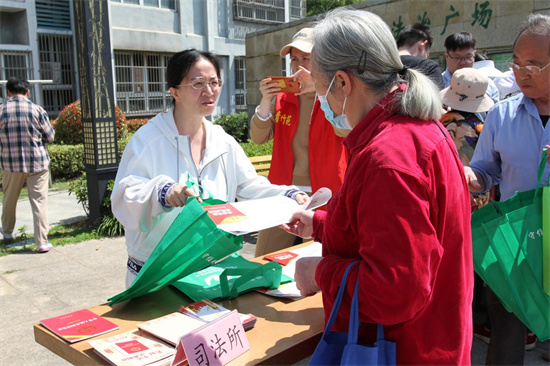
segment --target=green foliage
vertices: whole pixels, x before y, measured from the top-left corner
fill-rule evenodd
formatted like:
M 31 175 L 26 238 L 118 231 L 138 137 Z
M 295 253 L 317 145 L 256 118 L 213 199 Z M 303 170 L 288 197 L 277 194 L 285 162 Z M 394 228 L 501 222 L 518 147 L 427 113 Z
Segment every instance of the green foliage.
M 89 216 L 88 188 L 87 187 L 87 177 L 85 172 L 83 172 L 81 177 L 69 183 L 68 193 L 69 195 L 73 194 L 77 197 L 77 202 L 81 204 L 87 216 Z
M 363 1 L 365 0 L 307 0 L 306 2 L 307 12 L 307 16 L 319 15 L 328 11 L 339 7 L 352 5 Z
M 248 120 L 246 111 L 238 114 L 223 114 L 216 117 L 213 123 L 219 125 L 223 128 L 225 132 L 234 137 L 237 142 L 246 142 L 248 138 Z
M 246 142 L 240 143 L 240 145 L 243 149 L 247 157 L 260 156 L 268 155 L 272 155 L 273 145 L 273 139 L 267 143 L 260 145 L 254 144 L 250 139 Z
M 124 235 L 124 227 L 114 216 L 112 212 L 110 195 L 114 187 L 114 180 L 109 180 L 107 187 L 107 197 L 103 200 L 103 205 L 108 208 L 108 214 L 104 215 L 101 223 L 97 229 L 98 234 L 108 236 L 108 237 Z
M 50 169 L 53 180 L 68 180 L 80 176 L 85 167 L 84 162 L 84 148 L 82 144 L 74 145 L 70 145 L 48 144 L 48 150 L 50 157 Z
M 80 100 L 78 100 L 64 107 L 57 119 L 53 122 L 53 126 L 56 132 L 55 141 L 62 144 L 83 144 L 82 119 L 81 105 Z M 115 112 L 117 128 L 117 138 L 120 139 L 127 133 L 126 118 L 121 109 L 117 106 L 115 106 Z

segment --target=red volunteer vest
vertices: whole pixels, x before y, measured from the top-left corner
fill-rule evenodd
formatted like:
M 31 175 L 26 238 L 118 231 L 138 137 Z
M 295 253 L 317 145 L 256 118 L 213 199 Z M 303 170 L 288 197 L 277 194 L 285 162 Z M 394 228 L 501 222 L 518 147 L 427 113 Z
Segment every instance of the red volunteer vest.
M 308 142 L 309 162 L 309 171 L 312 190 L 314 192 L 323 187 L 329 187 L 334 194 L 339 190 L 342 184 L 347 164 L 347 153 L 342 143 L 344 139 L 335 135 L 333 127 L 326 119 L 323 112 L 320 108 L 320 103 L 316 99 L 310 121 Z M 275 111 L 275 121 L 272 160 L 268 179 L 274 184 L 291 185 L 294 161 L 291 144 L 297 130 L 299 119 L 299 98 L 293 94 L 287 93 L 281 93 L 276 96 Z

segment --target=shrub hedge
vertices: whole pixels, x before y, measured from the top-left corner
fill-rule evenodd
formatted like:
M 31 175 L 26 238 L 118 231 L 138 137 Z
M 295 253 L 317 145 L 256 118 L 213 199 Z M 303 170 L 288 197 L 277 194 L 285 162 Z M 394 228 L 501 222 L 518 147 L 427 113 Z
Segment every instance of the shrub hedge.
M 55 142 L 59 144 L 83 144 L 82 119 L 81 104 L 79 99 L 63 108 L 58 117 L 52 124 L 56 133 Z M 117 106 L 115 106 L 115 110 L 117 129 L 117 138 L 120 139 L 127 133 L 126 118 L 121 109 Z
M 233 114 L 223 114 L 218 116 L 214 119 L 213 123 L 221 126 L 224 130 L 227 133 L 235 138 L 237 142 L 242 143 L 247 141 L 248 137 L 248 120 L 246 111 L 241 113 Z

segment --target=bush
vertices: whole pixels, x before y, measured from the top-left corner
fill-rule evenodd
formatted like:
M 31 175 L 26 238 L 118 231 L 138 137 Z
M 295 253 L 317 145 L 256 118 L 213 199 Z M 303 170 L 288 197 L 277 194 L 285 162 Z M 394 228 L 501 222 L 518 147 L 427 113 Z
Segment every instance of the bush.
M 68 180 L 80 176 L 85 168 L 84 161 L 84 149 L 83 144 L 74 145 L 70 145 L 48 144 L 48 150 L 50 157 L 50 168 L 52 179 L 57 180 Z
M 249 139 L 248 141 L 240 144 L 244 151 L 247 157 L 260 156 L 268 155 L 272 155 L 273 145 L 273 139 L 267 143 L 260 145 L 255 144 Z
M 143 118 L 141 119 L 133 119 L 127 120 L 127 127 L 128 133 L 134 133 L 142 126 L 149 121 L 149 118 Z
M 55 141 L 60 144 L 82 144 L 83 142 L 81 103 L 78 99 L 77 101 L 64 107 L 57 119 L 52 123 L 56 133 Z M 115 110 L 117 129 L 117 138 L 120 139 L 127 133 L 126 118 L 124 114 L 120 108 L 116 105 Z
M 86 172 L 83 172 L 81 176 L 77 179 L 69 183 L 68 193 L 69 195 L 73 194 L 76 196 L 77 202 L 81 204 L 87 216 L 89 216 L 89 207 L 88 196 L 87 179 Z
M 213 123 L 221 126 L 224 130 L 227 133 L 235 138 L 237 142 L 242 143 L 247 141 L 248 137 L 248 118 L 246 112 L 235 114 L 224 114 L 220 115 L 215 118 Z

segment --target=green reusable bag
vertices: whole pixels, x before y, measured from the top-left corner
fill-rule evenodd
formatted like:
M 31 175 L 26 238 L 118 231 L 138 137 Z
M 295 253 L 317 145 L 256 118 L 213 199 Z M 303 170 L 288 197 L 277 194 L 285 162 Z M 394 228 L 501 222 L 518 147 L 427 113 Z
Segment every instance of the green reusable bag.
M 543 212 L 542 216 L 543 244 L 543 286 L 546 294 L 550 296 L 550 187 L 543 187 L 543 201 L 542 206 Z
M 474 267 L 477 272 L 501 300 L 504 306 L 512 312 L 537 335 L 540 340 L 550 339 L 550 297 L 543 291 L 542 252 L 542 193 L 543 189 L 540 184 L 545 167 L 545 152 L 543 152 L 538 173 L 538 184 L 536 189 L 518 193 L 508 200 L 496 205 L 488 205 L 477 211 L 472 216 L 472 227 Z
M 206 267 L 215 261 L 223 258 L 241 249 L 242 245 L 242 237 L 232 235 L 217 228 L 216 224 L 210 219 L 195 197 L 190 197 L 181 211 L 158 244 L 130 287 L 125 291 L 109 299 L 110 305 L 156 291 L 169 284 L 194 272 Z M 212 199 L 203 200 L 203 205 L 210 205 L 224 203 L 223 201 Z
M 171 284 L 195 301 L 199 301 L 203 299 L 216 300 L 234 298 L 241 294 L 257 288 L 266 288 L 277 289 L 281 283 L 294 281 L 293 279 L 283 274 L 281 265 L 276 262 L 270 262 L 264 265 L 257 263 L 251 262 L 243 258 L 237 252 L 227 258 L 202 270 L 191 274 Z

